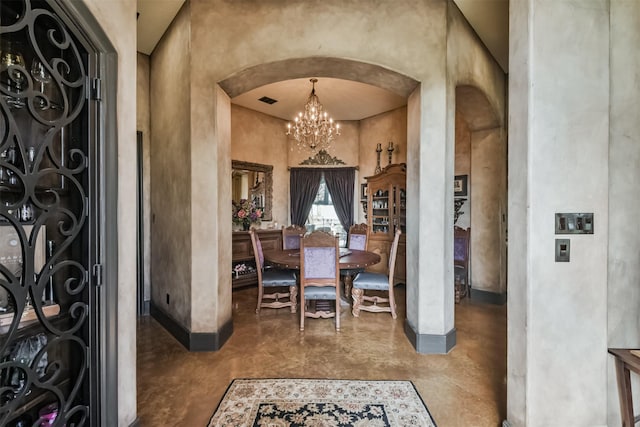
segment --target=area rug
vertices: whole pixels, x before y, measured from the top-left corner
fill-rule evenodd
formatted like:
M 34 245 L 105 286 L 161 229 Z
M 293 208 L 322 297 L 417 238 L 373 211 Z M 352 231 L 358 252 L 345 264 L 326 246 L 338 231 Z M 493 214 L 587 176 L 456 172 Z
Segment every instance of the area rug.
M 235 379 L 229 386 L 207 427 L 285 427 L 345 427 L 349 426 L 362 427 L 402 427 L 407 426 L 436 427 L 435 422 L 411 381 L 330 380 L 322 379 Z

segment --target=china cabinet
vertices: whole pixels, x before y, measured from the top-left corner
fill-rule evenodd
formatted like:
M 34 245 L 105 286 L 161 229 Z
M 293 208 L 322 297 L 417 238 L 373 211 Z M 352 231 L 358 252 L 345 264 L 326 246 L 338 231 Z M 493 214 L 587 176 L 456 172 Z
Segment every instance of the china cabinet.
M 105 371 L 117 379 L 117 359 L 115 325 L 116 275 L 115 176 L 107 177 L 107 169 L 112 175 L 116 159 L 115 146 L 107 147 L 104 141 L 113 134 L 114 119 L 111 101 L 105 103 L 101 77 L 114 66 L 99 65 L 104 53 L 93 43 L 103 43 L 106 38 L 96 29 L 82 30 L 90 16 L 82 7 L 69 9 L 61 1 L 18 0 L 0 2 L 0 426 L 65 426 L 116 425 L 115 379 L 106 379 Z
M 257 275 L 254 255 L 250 236 L 248 231 L 234 231 L 232 239 L 232 267 L 231 271 L 232 277 L 232 289 L 248 286 L 257 286 Z M 282 249 L 282 231 L 279 229 L 258 229 L 257 233 L 264 251 L 275 249 Z
M 386 271 L 389 253 L 396 228 L 400 229 L 402 233 L 399 243 L 394 277 L 395 283 L 405 283 L 406 277 L 406 164 L 390 164 L 379 173 L 365 178 L 367 182 L 366 217 L 370 230 L 369 250 L 377 252 L 381 255 L 382 261 L 377 266 L 370 268 L 374 270 Z

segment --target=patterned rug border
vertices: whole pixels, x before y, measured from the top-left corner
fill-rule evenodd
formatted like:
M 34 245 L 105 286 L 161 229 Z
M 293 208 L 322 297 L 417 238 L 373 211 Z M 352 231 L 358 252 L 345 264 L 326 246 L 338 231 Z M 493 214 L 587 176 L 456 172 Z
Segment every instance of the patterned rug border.
M 403 380 L 395 379 L 391 380 L 387 379 L 376 379 L 372 380 L 354 379 L 317 378 L 242 378 L 235 378 L 229 383 L 211 416 L 206 426 L 210 427 L 215 416 L 233 386 L 236 382 L 247 381 L 297 381 L 295 380 L 304 381 L 332 382 L 336 381 L 357 382 L 394 383 L 409 383 L 418 398 L 431 422 L 434 427 L 438 427 L 424 400 L 418 391 L 412 380 Z

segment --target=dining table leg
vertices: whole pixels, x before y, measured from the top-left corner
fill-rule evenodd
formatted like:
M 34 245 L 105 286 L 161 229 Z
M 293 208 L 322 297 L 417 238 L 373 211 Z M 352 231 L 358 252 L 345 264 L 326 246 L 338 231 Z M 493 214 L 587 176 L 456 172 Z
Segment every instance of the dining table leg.
M 349 304 L 350 306 L 351 300 L 351 292 L 353 277 L 351 273 L 347 272 L 344 276 L 344 286 L 345 290 L 344 295 L 345 298 Z

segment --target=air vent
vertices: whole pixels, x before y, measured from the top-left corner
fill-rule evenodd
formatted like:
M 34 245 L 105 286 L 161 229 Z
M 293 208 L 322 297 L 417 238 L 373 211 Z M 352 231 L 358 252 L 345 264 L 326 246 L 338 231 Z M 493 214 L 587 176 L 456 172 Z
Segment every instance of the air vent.
M 270 104 L 270 105 L 275 103 L 279 101 L 266 96 L 264 96 L 258 99 L 258 100 L 265 103 Z

